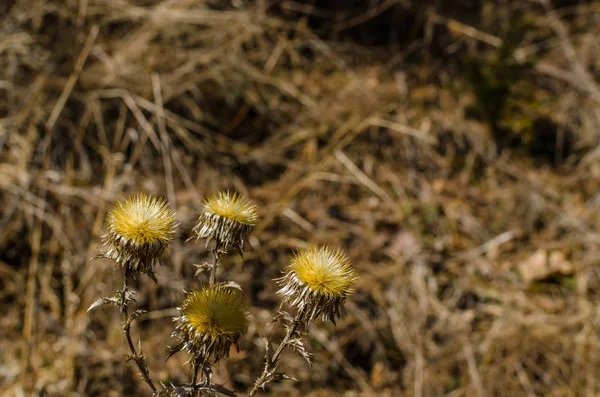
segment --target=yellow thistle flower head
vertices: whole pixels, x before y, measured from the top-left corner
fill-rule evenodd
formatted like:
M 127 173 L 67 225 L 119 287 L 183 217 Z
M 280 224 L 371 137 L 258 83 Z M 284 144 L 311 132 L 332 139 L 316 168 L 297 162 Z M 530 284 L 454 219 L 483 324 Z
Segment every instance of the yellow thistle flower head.
M 235 193 L 226 192 L 222 191 L 205 199 L 203 203 L 204 209 L 198 220 L 196 225 L 193 230 L 196 234 L 197 238 L 208 238 L 207 244 L 213 238 L 216 242 L 216 247 L 218 251 L 226 253 L 234 249 L 241 253 L 243 249 L 244 242 L 258 221 L 258 215 L 257 206 L 252 204 L 245 198 Z
M 179 310 L 179 316 L 175 320 L 178 324 L 172 336 L 179 338 L 179 344 L 170 351 L 169 356 L 183 349 L 193 355 L 194 359 L 207 360 L 211 358 L 217 361 L 221 358 L 228 356 L 231 345 L 235 345 L 238 349 L 248 326 L 249 318 L 249 313 L 241 291 L 236 288 L 220 284 L 205 287 L 201 289 L 187 294 L 182 306 Z
M 294 255 L 284 276 L 277 281 L 282 288 L 276 293 L 283 297 L 284 302 L 298 309 L 306 323 L 321 315 L 324 321 L 330 320 L 333 322 L 343 314 L 343 306 L 347 297 L 353 292 L 353 285 L 357 278 L 357 274 L 353 269 L 349 259 L 340 248 L 335 249 L 328 246 L 312 246 Z
M 117 265 L 134 274 L 143 272 L 156 281 L 153 271 L 155 265 L 159 264 L 175 234 L 176 221 L 174 212 L 163 198 L 150 195 L 141 192 L 119 201 L 109 209 L 107 216 L 108 231 L 103 238 L 103 244 L 108 250 L 99 256 L 114 260 Z

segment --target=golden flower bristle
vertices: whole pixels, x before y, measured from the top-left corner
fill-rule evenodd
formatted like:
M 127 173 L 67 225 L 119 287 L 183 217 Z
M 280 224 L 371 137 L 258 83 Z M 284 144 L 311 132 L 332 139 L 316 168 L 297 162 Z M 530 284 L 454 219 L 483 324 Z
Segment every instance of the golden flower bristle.
M 302 282 L 314 291 L 329 296 L 342 296 L 350 292 L 352 283 L 356 280 L 356 276 L 349 259 L 340 249 L 333 249 L 330 247 L 315 247 L 313 246 L 303 251 L 292 259 L 290 266 L 290 270 L 294 272 Z
M 111 231 L 124 237 L 138 244 L 144 244 L 158 242 L 168 242 L 174 237 L 175 214 L 163 198 L 156 197 L 143 193 L 128 197 L 125 201 L 120 201 L 109 210 L 107 218 Z
M 130 195 L 126 200 L 120 200 L 110 208 L 107 215 L 108 231 L 102 240 L 109 249 L 100 256 L 114 260 L 117 266 L 123 267 L 134 273 L 143 272 L 155 279 L 153 269 L 160 261 L 164 255 L 169 244 L 175 235 L 176 220 L 174 211 L 170 208 L 166 200 L 162 198 L 144 193 Z
M 258 215 L 257 206 L 252 204 L 245 198 L 236 193 L 231 193 L 228 191 L 223 191 L 209 197 L 204 200 L 203 204 L 206 210 L 212 213 L 237 222 L 246 224 L 251 226 L 255 226 L 258 220 Z
M 250 233 L 258 221 L 258 213 L 257 206 L 252 204 L 245 198 L 235 193 L 231 193 L 227 191 L 222 191 L 205 199 L 203 203 L 204 209 L 198 220 L 196 225 L 193 230 L 196 234 L 197 238 L 207 238 L 209 242 L 212 238 L 216 241 L 217 249 L 221 252 L 228 252 L 232 249 L 242 252 L 244 243 Z
M 248 324 L 248 320 L 245 314 L 247 310 L 241 294 L 237 289 L 230 287 L 217 287 L 208 288 L 189 294 L 184 302 L 182 310 L 182 314 L 187 317 L 190 324 L 198 333 L 207 334 L 214 339 L 220 337 L 231 337 L 244 332 Z
M 207 286 L 201 289 L 187 294 L 182 306 L 179 310 L 180 314 L 175 320 L 179 323 L 172 335 L 179 338 L 180 342 L 178 346 L 171 350 L 170 356 L 183 348 L 197 358 L 205 359 L 213 358 L 215 361 L 228 356 L 231 345 L 238 346 L 246 331 L 249 321 L 249 312 L 241 291 L 239 289 L 224 285 L 218 285 Z
M 331 320 L 335 323 L 336 318 L 342 317 L 344 300 L 353 292 L 353 285 L 358 277 L 352 266 L 349 259 L 341 249 L 327 246 L 311 246 L 294 255 L 284 276 L 278 280 L 282 288 L 276 293 L 282 296 L 285 302 L 297 308 L 302 314 L 305 321 L 309 322 L 320 315 L 324 321 Z

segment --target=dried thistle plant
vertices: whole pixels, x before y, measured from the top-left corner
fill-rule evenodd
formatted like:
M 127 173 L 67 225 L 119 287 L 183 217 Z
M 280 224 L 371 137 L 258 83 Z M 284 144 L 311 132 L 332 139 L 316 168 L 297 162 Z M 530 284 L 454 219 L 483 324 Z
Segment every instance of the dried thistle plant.
M 176 325 L 172 335 L 177 344 L 168 351 L 167 358 L 183 350 L 189 354 L 192 373 L 190 383 L 178 386 L 161 384 L 161 389 L 156 388 L 140 346 L 137 350 L 130 335 L 131 324 L 143 310 L 136 310 L 129 315 L 128 305 L 135 299 L 135 293 L 128 288 L 129 277 L 143 272 L 157 282 L 153 269 L 164 257 L 175 232 L 175 214 L 165 200 L 142 193 L 117 202 L 109 211 L 107 217 L 108 231 L 103 238 L 104 252 L 97 256 L 113 260 L 117 267 L 124 269 L 124 286 L 114 297 L 100 298 L 90 306 L 90 310 L 99 306 L 110 304 L 120 307 L 123 317 L 123 327 L 130 350 L 129 359 L 136 363 L 144 380 L 152 390 L 154 396 L 169 397 L 177 396 L 218 395 L 236 396 L 236 393 L 212 382 L 212 365 L 228 356 L 232 345 L 239 349 L 247 330 L 250 316 L 241 288 L 233 282 L 216 283 L 216 272 L 222 255 L 235 251 L 241 254 L 245 243 L 258 220 L 257 207 L 241 196 L 227 192 L 219 192 L 203 201 L 203 210 L 193 230 L 197 239 L 207 239 L 206 245 L 215 240 L 212 264 L 206 266 L 210 271 L 208 283 L 186 295 L 175 320 Z M 282 277 L 276 280 L 281 287 L 277 293 L 282 299 L 281 307 L 288 306 L 295 314 L 280 309 L 274 320 L 283 324 L 286 331 L 283 339 L 274 350 L 271 341 L 265 337 L 265 361 L 262 373 L 256 380 L 248 396 L 253 396 L 272 381 L 293 378 L 277 370 L 282 352 L 289 347 L 301 354 L 310 363 L 311 356 L 304 347 L 302 327 L 307 328 L 315 318 L 334 322 L 344 314 L 344 303 L 353 290 L 353 285 L 357 277 L 348 258 L 341 250 L 325 246 L 310 246 L 293 256 Z
M 118 290 L 114 297 L 99 298 L 90 307 L 88 311 L 103 305 L 114 305 L 119 307 L 123 317 L 123 327 L 130 352 L 127 361 L 135 361 L 142 377 L 155 394 L 158 390 L 151 376 L 139 342 L 139 352 L 132 340 L 130 330 L 132 322 L 143 310 L 137 310 L 129 314 L 129 303 L 135 300 L 135 292 L 129 290 L 129 278 L 141 272 L 145 273 L 156 282 L 154 268 L 164 256 L 171 241 L 175 234 L 176 221 L 174 212 L 163 198 L 141 193 L 118 202 L 109 209 L 107 217 L 108 231 L 103 238 L 103 246 L 108 249 L 97 257 L 112 259 L 116 266 L 124 269 L 124 285 L 122 290 Z
M 213 255 L 213 264 L 204 266 L 210 270 L 209 283 L 214 285 L 216 278 L 216 273 L 221 255 L 229 253 L 233 249 L 242 254 L 245 242 L 259 219 L 257 206 L 252 204 L 245 198 L 237 194 L 226 191 L 222 191 L 206 198 L 203 202 L 204 209 L 192 231 L 196 234 L 196 239 L 206 239 L 206 246 L 214 239 L 216 246 L 212 249 Z
M 209 285 L 188 294 L 183 302 L 182 307 L 178 309 L 180 314 L 175 319 L 177 325 L 173 334 L 180 342 L 170 350 L 169 357 L 183 349 L 192 356 L 190 361 L 196 371 L 211 359 L 215 363 L 221 359 L 228 357 L 230 349 L 232 345 L 238 349 L 247 329 L 250 315 L 242 294 L 239 289 L 226 285 Z
M 349 259 L 339 248 L 335 249 L 328 246 L 312 246 L 294 255 L 284 276 L 277 280 L 282 288 L 276 293 L 283 298 L 284 303 L 296 308 L 301 315 L 301 320 L 307 324 L 318 316 L 322 316 L 323 321 L 331 320 L 335 324 L 336 318 L 342 317 L 344 301 L 353 291 L 352 286 L 358 277 L 353 269 Z
M 357 278 L 357 274 L 353 269 L 349 259 L 340 248 L 335 249 L 328 246 L 311 246 L 294 255 L 283 277 L 277 280 L 282 288 L 276 293 L 283 298 L 282 306 L 286 304 L 297 310 L 295 316 L 285 311 L 281 310 L 277 319 L 285 324 L 286 334 L 282 341 L 271 356 L 271 341 L 265 340 L 266 351 L 264 368 L 262 374 L 257 378 L 249 396 L 253 397 L 260 388 L 264 389 L 271 381 L 282 379 L 294 379 L 284 373 L 277 372 L 280 356 L 285 348 L 290 347 L 299 353 L 311 365 L 311 356 L 306 350 L 302 339 L 304 335 L 299 329 L 302 324 L 306 329 L 314 319 L 320 316 L 323 321 L 332 321 L 335 325 L 335 319 L 341 317 L 344 312 L 343 306 L 347 298 L 353 291 L 352 287 Z
M 98 256 L 113 260 L 115 265 L 125 269 L 128 274 L 135 275 L 140 272 L 145 273 L 156 282 L 156 278 L 154 274 L 154 268 L 164 256 L 168 245 L 175 235 L 175 214 L 164 199 L 142 193 L 117 202 L 108 212 L 107 219 L 108 231 L 103 238 L 103 245 L 108 249 Z
M 193 230 L 196 234 L 198 239 L 203 238 L 207 238 L 207 243 L 214 239 L 216 242 L 216 250 L 221 253 L 227 253 L 234 249 L 242 254 L 244 243 L 253 228 L 256 224 L 258 219 L 257 207 L 244 198 L 235 193 L 225 192 L 220 192 L 207 198 L 203 203 L 204 211 L 200 216 L 196 225 Z

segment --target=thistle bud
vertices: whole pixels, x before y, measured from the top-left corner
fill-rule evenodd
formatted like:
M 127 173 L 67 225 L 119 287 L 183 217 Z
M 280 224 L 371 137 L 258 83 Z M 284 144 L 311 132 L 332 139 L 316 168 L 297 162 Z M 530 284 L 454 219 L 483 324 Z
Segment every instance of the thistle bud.
M 238 348 L 248 327 L 249 317 L 247 306 L 239 289 L 219 284 L 207 286 L 196 291 L 187 294 L 182 306 L 179 310 L 179 316 L 173 319 L 178 323 L 172 337 L 179 338 L 179 344 L 170 350 L 169 357 L 183 349 L 190 353 L 195 361 L 213 360 L 215 361 L 228 356 L 232 344 Z
M 334 249 L 328 246 L 312 246 L 294 255 L 283 277 L 277 280 L 281 288 L 277 293 L 283 298 L 283 302 L 298 309 L 303 321 L 307 324 L 314 319 L 321 316 L 324 321 L 330 320 L 335 324 L 335 319 L 341 317 L 344 310 L 343 306 L 347 298 L 353 291 L 352 287 L 357 277 L 347 256 L 339 249 Z
M 208 238 L 207 244 L 213 238 L 216 242 L 216 248 L 219 252 L 226 253 L 234 249 L 241 253 L 243 249 L 244 243 L 250 233 L 258 221 L 257 207 L 241 196 L 227 192 L 220 192 L 208 198 L 203 202 L 204 210 L 200 216 L 193 230 L 196 234 L 197 238 Z
M 115 265 L 123 268 L 132 275 L 143 272 L 156 281 L 153 270 L 164 256 L 170 242 L 174 238 L 176 222 L 174 211 L 169 207 L 166 201 L 162 198 L 140 193 L 118 202 L 109 210 L 107 215 L 108 231 L 103 237 L 103 246 L 108 248 L 98 256 L 116 261 Z

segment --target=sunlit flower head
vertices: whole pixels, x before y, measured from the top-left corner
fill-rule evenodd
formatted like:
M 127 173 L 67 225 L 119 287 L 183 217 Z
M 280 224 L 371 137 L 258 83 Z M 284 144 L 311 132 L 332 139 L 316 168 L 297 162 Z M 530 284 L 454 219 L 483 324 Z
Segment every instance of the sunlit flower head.
M 257 223 L 258 219 L 258 215 L 257 206 L 252 204 L 245 198 L 240 196 L 236 193 L 220 192 L 205 199 L 203 203 L 204 211 L 200 216 L 193 230 L 196 234 L 197 238 L 207 238 L 209 242 L 213 238 L 216 242 L 216 248 L 221 252 L 228 252 L 234 249 L 241 253 L 243 249 L 244 243 L 247 239 L 249 234 Z
M 107 216 L 108 231 L 103 237 L 103 245 L 108 249 L 99 256 L 114 260 L 117 266 L 123 267 L 132 274 L 143 272 L 156 281 L 153 270 L 155 265 L 159 264 L 175 234 L 176 221 L 174 212 L 164 199 L 143 193 L 139 193 L 119 201 L 109 209 Z
M 335 249 L 328 246 L 312 246 L 294 255 L 283 277 L 277 280 L 282 288 L 276 293 L 283 297 L 284 302 L 297 308 L 307 323 L 320 315 L 324 321 L 330 320 L 333 322 L 343 314 L 343 306 L 347 297 L 353 292 L 353 285 L 357 278 L 357 274 L 353 269 L 349 259 L 340 249 Z
M 238 347 L 248 327 L 249 313 L 241 291 L 237 288 L 216 284 L 218 285 L 207 286 L 201 289 L 187 294 L 182 306 L 179 310 L 179 317 L 175 318 L 177 326 L 173 336 L 179 339 L 179 343 L 176 347 L 171 349 L 170 355 L 183 349 L 189 352 L 194 359 L 207 360 L 211 359 L 215 361 L 228 356 L 231 345 Z

